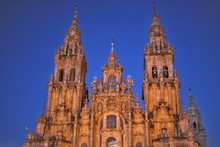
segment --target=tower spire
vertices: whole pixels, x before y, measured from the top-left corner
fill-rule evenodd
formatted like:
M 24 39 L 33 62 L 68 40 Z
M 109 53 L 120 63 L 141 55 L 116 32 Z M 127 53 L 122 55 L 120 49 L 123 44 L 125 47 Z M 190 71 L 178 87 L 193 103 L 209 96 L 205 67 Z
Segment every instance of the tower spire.
M 189 102 L 188 107 L 193 107 L 197 108 L 194 103 L 192 92 L 191 88 L 189 88 L 188 92 L 188 96 Z
M 161 25 L 159 21 L 159 17 L 157 13 L 156 2 L 155 0 L 153 2 L 153 10 L 152 23 L 149 29 L 149 38 L 150 42 L 147 45 L 145 50 L 147 54 L 152 54 L 150 53 L 156 54 L 160 54 L 169 53 L 173 54 L 173 50 L 171 46 L 167 41 L 166 43 L 166 37 L 165 35 L 163 26 Z
M 74 9 L 74 16 L 72 20 L 72 24 L 68 30 L 66 34 L 66 36 L 64 40 L 64 47 L 63 45 L 61 54 L 64 55 L 79 55 L 77 54 L 81 53 L 82 46 L 81 43 L 81 34 L 80 30 L 78 26 L 78 17 L 77 19 L 78 11 L 78 6 L 76 5 Z

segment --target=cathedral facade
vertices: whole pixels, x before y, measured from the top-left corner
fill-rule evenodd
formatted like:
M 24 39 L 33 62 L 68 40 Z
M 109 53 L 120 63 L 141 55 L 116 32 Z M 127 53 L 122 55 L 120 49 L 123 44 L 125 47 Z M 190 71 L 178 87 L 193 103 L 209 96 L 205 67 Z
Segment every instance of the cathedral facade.
M 201 117 L 198 108 L 195 106 L 191 92 L 189 96 L 189 104 L 185 113 L 180 102 L 180 83 L 178 75 L 173 66 L 174 60 L 174 55 L 173 48 L 166 40 L 164 30 L 159 21 L 155 10 L 152 23 L 149 30 L 149 41 L 144 49 L 144 73 L 142 87 L 142 97 L 144 104 L 144 108 L 141 107 L 139 97 L 134 95 L 132 90 L 133 82 L 131 76 L 127 76 L 127 78 L 123 78 L 123 68 L 117 61 L 117 57 L 114 51 L 114 43 L 111 44 L 111 50 L 108 58 L 108 62 L 101 68 L 102 72 L 102 77 L 98 80 L 95 76 L 92 82 L 92 90 L 89 97 L 85 81 L 87 70 L 87 62 L 81 42 L 81 33 L 78 25 L 77 10 L 71 24 L 71 26 L 67 32 L 64 41 L 64 46 L 57 50 L 55 56 L 55 66 L 54 73 L 50 78 L 48 85 L 48 101 L 46 111 L 43 111 L 37 122 L 36 132 L 29 131 L 26 143 L 23 147 L 207 147 L 205 130 L 201 123 Z

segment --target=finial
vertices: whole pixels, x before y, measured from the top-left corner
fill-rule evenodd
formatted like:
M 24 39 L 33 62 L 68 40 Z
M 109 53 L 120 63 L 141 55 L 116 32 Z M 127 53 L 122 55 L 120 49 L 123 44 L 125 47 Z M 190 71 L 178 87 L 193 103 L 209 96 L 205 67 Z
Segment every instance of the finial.
M 42 111 L 42 116 L 46 115 L 45 114 L 45 106 L 43 106 Z
M 74 10 L 74 17 L 72 21 L 73 24 L 76 25 L 77 25 L 78 21 L 77 17 L 78 11 L 78 5 L 75 5 Z
M 84 106 L 87 107 L 88 105 L 88 96 L 86 94 L 84 102 Z
M 75 5 L 74 8 L 74 17 L 77 17 L 79 7 L 77 6 L 79 5 Z
M 154 14 L 156 17 L 156 0 L 153 0 L 153 6 Z
M 189 94 L 189 96 L 192 96 L 192 89 L 190 87 L 188 90 Z
M 139 100 L 139 97 L 137 93 L 136 96 L 136 100 Z
M 140 106 L 140 99 L 137 93 L 136 96 L 136 105 L 139 106 Z
M 188 100 L 189 98 L 189 103 L 193 104 L 194 103 L 193 100 L 192 91 L 190 87 L 189 89 L 188 92 L 189 90 L 189 95 Z
M 29 128 L 26 126 L 25 125 L 25 129 L 28 133 Z
M 95 76 L 94 75 L 93 80 L 97 80 L 97 76 Z
M 111 52 L 112 53 L 114 53 L 114 42 L 112 40 L 111 47 L 112 45 Z
M 153 9 L 154 13 L 153 17 L 153 21 L 158 21 L 158 16 L 156 10 L 156 0 L 153 0 Z

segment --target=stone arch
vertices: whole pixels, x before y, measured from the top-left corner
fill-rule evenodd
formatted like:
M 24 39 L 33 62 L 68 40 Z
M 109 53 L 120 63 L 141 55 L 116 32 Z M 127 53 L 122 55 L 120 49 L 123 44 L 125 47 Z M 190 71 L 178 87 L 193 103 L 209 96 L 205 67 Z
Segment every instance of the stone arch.
M 58 81 L 62 82 L 64 79 L 64 69 L 60 69 L 58 72 Z
M 106 141 L 106 147 L 117 147 L 117 140 L 113 137 L 109 137 Z
M 158 70 L 156 66 L 153 66 L 152 69 L 152 78 L 158 78 Z
M 163 77 L 165 78 L 169 78 L 169 71 L 167 66 L 163 66 Z
M 193 130 L 197 130 L 197 123 L 195 122 L 193 122 Z

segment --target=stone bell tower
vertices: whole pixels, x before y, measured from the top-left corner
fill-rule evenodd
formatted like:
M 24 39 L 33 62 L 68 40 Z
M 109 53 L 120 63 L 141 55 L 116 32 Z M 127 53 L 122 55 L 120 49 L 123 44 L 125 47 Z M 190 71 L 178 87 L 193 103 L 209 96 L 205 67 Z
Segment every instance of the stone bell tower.
M 25 147 L 36 146 L 42 147 L 45 146 L 68 147 L 73 145 L 75 141 L 76 137 L 76 121 L 80 113 L 83 106 L 84 100 L 87 96 L 87 92 L 85 82 L 85 78 L 87 70 L 87 64 L 81 42 L 81 33 L 78 27 L 77 10 L 75 13 L 71 26 L 67 32 L 64 41 L 64 45 L 60 49 L 56 50 L 55 61 L 55 67 L 54 74 L 50 78 L 48 86 L 48 98 L 47 109 L 46 114 L 42 113 L 42 114 L 37 121 L 37 128 L 36 133 L 30 131 L 28 137 L 27 142 Z
M 55 68 L 54 73 L 51 77 L 48 87 L 48 93 L 49 95 L 47 109 L 47 115 L 49 116 L 53 115 L 54 111 L 58 108 L 56 107 L 64 103 L 71 113 L 78 113 L 81 111 L 83 99 L 85 98 L 86 94 L 85 77 L 87 70 L 87 64 L 81 42 L 81 33 L 78 27 L 77 11 L 75 11 L 75 15 L 72 21 L 72 25 L 67 32 L 64 40 L 64 44 L 61 48 L 56 51 L 55 60 Z
M 195 137 L 195 142 L 201 147 L 207 147 L 206 137 L 207 139 L 207 137 L 205 129 L 202 124 L 202 120 L 201 115 L 198 108 L 197 107 L 194 102 L 194 100 L 191 89 L 189 89 L 189 98 L 188 96 L 189 101 L 186 112 L 187 116 L 190 118 L 190 122 L 189 124 L 193 131 L 193 133 Z
M 143 97 L 145 108 L 145 112 L 147 124 L 146 131 L 147 133 L 146 138 L 149 147 L 154 146 L 168 147 L 173 146 L 188 146 L 192 147 L 194 142 L 193 139 L 192 133 L 188 125 L 188 119 L 184 112 L 180 103 L 180 93 L 179 95 L 180 84 L 178 76 L 174 69 L 173 62 L 174 64 L 174 56 L 173 47 L 166 41 L 166 37 L 163 28 L 158 19 L 158 15 L 156 13 L 156 8 L 154 8 L 153 22 L 152 23 L 149 30 L 149 42 L 146 46 L 144 50 L 144 68 L 143 91 Z

